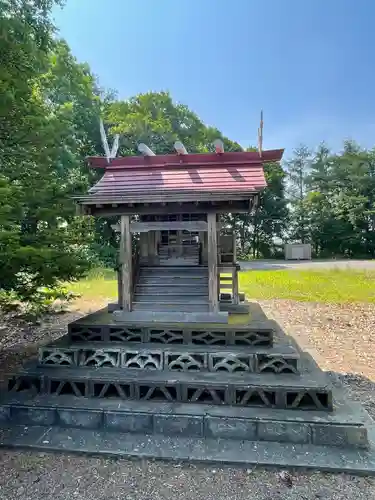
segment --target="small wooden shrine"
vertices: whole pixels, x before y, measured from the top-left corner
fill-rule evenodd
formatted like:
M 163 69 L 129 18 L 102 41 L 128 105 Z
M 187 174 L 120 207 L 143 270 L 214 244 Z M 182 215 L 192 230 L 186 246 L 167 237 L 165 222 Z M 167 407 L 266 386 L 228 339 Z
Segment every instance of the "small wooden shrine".
M 104 169 L 103 176 L 87 195 L 77 199 L 83 213 L 101 216 L 118 215 L 120 238 L 118 303 L 70 323 L 66 335 L 39 348 L 38 358 L 28 361 L 18 373 L 10 377 L 0 399 L 0 446 L 23 447 L 43 450 L 102 454 L 120 456 L 238 464 L 312 468 L 363 474 L 375 472 L 375 458 L 373 421 L 359 404 L 350 402 L 331 375 L 321 371 L 310 355 L 300 349 L 293 338 L 285 334 L 276 322 L 268 319 L 257 303 L 242 303 L 238 287 L 235 239 L 223 222 L 222 214 L 248 212 L 256 204 L 261 190 L 266 186 L 262 164 L 281 160 L 283 150 L 225 153 L 221 142 L 216 141 L 216 153 L 188 154 L 182 144 L 176 144 L 177 154 L 154 155 L 147 146 L 141 145 L 142 156 L 114 158 L 105 141 L 106 157 L 89 158 L 90 166 Z M 243 324 L 228 322 L 228 313 L 250 311 Z
M 119 270 L 119 307 L 125 313 L 141 310 L 148 313 L 184 313 L 183 318 L 193 320 L 194 314 L 209 313 L 209 318 L 216 321 L 225 321 L 226 314 L 220 314 L 220 298 L 224 298 L 222 309 L 229 311 L 230 305 L 239 306 L 240 298 L 238 290 L 238 266 L 236 260 L 236 238 L 232 231 L 221 224 L 220 214 L 250 212 L 258 202 L 259 193 L 266 185 L 263 169 L 263 163 L 281 161 L 283 150 L 248 152 L 225 152 L 221 141 L 216 141 L 216 153 L 188 154 L 180 142 L 176 144 L 176 154 L 155 155 L 145 146 L 140 147 L 144 154 L 140 156 L 115 158 L 93 157 L 88 159 L 90 166 L 104 169 L 104 175 L 88 194 L 77 199 L 84 214 L 107 216 L 119 216 L 121 222 L 116 228 L 120 233 Z M 220 290 L 230 291 L 223 295 Z

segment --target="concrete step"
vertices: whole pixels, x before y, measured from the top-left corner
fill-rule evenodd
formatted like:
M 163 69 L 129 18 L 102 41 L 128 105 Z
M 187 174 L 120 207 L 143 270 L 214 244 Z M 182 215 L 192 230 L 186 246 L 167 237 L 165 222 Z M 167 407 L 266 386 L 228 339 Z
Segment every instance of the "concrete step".
M 154 334 L 150 330 L 150 335 L 157 335 L 157 342 L 166 343 L 171 342 L 177 338 L 175 335 L 176 330 L 171 330 L 165 335 L 164 330 L 160 330 L 160 326 L 165 325 L 165 322 L 172 323 L 178 328 L 180 324 L 191 324 L 192 328 L 196 325 L 198 327 L 207 323 L 216 325 L 220 324 L 224 326 L 228 323 L 228 312 L 210 312 L 207 310 L 195 311 L 203 307 L 197 305 L 194 312 L 186 311 L 179 311 L 166 309 L 162 310 L 150 309 L 149 306 L 128 312 L 120 311 L 114 311 L 114 321 L 119 324 L 118 332 L 121 328 L 122 323 L 130 322 L 139 326 L 139 332 L 145 324 L 153 323 L 155 327 Z M 178 342 L 183 343 L 184 334 Z
M 286 410 L 258 408 L 252 408 L 186 403 L 178 404 L 166 402 L 132 401 L 86 398 L 67 395 L 33 395 L 25 391 L 24 393 L 10 394 L 0 400 L 1 425 L 46 426 L 59 426 L 67 431 L 72 428 L 103 430 L 116 433 L 127 432 L 134 434 L 193 437 L 238 440 L 250 441 L 324 445 L 343 448 L 368 448 L 367 429 L 372 422 L 367 413 L 357 403 L 339 402 L 337 411 L 329 412 L 298 410 Z
M 332 410 L 332 391 L 327 377 L 323 372 L 304 373 L 300 376 L 285 374 L 281 377 L 272 373 L 191 373 L 179 372 L 178 374 L 165 371 L 147 371 L 105 367 L 97 368 L 75 367 L 65 366 L 61 368 L 31 366 L 25 368 L 9 380 L 8 390 L 15 393 L 26 390 L 32 390 L 39 394 L 71 395 L 95 398 L 112 398 L 143 401 L 164 401 L 178 403 L 207 403 L 215 405 L 232 405 L 236 406 L 328 411 Z
M 170 303 L 166 302 L 164 303 L 148 302 L 139 301 L 133 303 L 133 311 L 145 311 L 168 312 L 183 312 L 192 313 L 209 312 L 209 306 L 203 303 L 196 304 L 182 303 Z
M 108 432 L 108 428 L 98 429 L 38 425 L 24 426 L 5 422 L 1 428 L 0 439 L 0 446 L 8 448 L 32 450 L 43 452 L 59 452 L 111 456 L 119 458 L 156 459 L 171 460 L 175 462 L 200 463 L 214 464 L 219 467 L 229 465 L 246 467 L 261 466 L 297 469 L 299 468 L 362 475 L 375 475 L 375 449 L 371 444 L 368 450 L 360 450 L 356 447 L 344 447 L 309 444 L 302 444 L 291 442 L 241 440 L 226 438 L 213 438 L 185 437 L 176 429 L 182 424 L 176 423 L 174 435 L 150 434 L 126 432 Z M 370 443 L 375 441 L 375 432 L 370 431 L 371 438 Z M 171 419 L 168 423 L 172 432 Z M 340 433 L 331 433 L 333 437 Z
M 193 345 L 188 346 L 172 345 L 156 346 L 152 343 L 148 343 L 96 342 L 73 343 L 66 337 L 39 349 L 39 365 L 47 365 L 52 367 L 71 366 L 119 367 L 146 370 L 160 370 L 193 372 L 221 372 L 236 373 L 240 372 L 271 373 L 283 374 L 288 373 L 298 373 L 298 363 L 300 356 L 294 347 L 287 344 L 274 347 L 256 347 L 233 346 L 229 347 Z

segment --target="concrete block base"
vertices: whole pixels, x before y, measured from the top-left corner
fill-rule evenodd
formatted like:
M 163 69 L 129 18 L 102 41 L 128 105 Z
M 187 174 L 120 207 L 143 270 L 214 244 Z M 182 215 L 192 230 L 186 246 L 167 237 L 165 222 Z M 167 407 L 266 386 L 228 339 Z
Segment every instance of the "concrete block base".
M 147 311 L 135 311 L 127 312 L 116 310 L 113 313 L 113 320 L 116 322 L 131 322 L 136 323 L 153 322 L 157 323 L 159 322 L 163 323 L 167 322 L 172 323 L 215 323 L 228 324 L 228 312 L 211 313 L 199 312 L 169 312 Z
M 332 447 L 272 442 L 244 441 L 225 439 L 195 438 L 191 437 L 110 433 L 96 430 L 52 427 L 48 428 L 37 426 L 32 427 L 15 426 L 0 428 L 0 446 L 25 449 L 36 449 L 42 451 L 97 454 L 133 458 L 204 462 L 242 466 L 271 466 L 296 469 L 298 468 L 363 475 L 375 475 L 375 450 L 355 450 Z

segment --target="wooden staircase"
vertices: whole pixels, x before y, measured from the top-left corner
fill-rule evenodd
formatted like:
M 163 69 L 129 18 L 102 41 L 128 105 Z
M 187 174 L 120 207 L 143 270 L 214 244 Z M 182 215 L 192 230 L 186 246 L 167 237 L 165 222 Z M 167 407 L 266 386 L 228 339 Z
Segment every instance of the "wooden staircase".
M 199 244 L 192 244 L 190 245 L 160 245 L 159 250 L 160 265 L 165 266 L 199 266 Z
M 133 311 L 184 312 L 209 312 L 208 289 L 208 270 L 206 266 L 179 266 L 165 265 L 167 266 L 141 267 L 139 273 L 138 281 L 135 288 L 133 307 Z

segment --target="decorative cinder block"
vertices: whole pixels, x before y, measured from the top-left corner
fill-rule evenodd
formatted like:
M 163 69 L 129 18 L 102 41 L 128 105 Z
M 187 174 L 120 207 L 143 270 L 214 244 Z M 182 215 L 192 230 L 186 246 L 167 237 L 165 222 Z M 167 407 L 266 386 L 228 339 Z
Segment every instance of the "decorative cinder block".
M 152 415 L 149 415 L 141 413 L 134 413 L 112 412 L 106 412 L 104 415 L 104 425 L 106 429 L 111 431 L 126 432 L 132 432 L 136 433 L 139 432 L 152 433 L 153 428 Z
M 15 406 L 11 408 L 11 415 L 12 421 L 23 424 L 50 425 L 54 425 L 56 418 L 56 410 L 52 409 L 34 408 L 20 407 Z
M 365 427 L 353 426 L 346 426 L 317 424 L 313 426 L 313 444 L 329 446 L 350 447 L 367 448 L 369 445 L 367 433 L 367 429 Z
M 283 373 L 291 373 L 298 374 L 298 359 L 285 357 L 282 355 L 257 355 L 256 371 L 260 373 L 266 373 L 266 372 L 278 374 Z
M 181 352 L 165 352 L 165 368 L 172 371 L 181 371 L 185 372 L 194 371 L 201 371 L 207 369 L 207 353 Z
M 256 423 L 246 419 L 237 418 L 215 417 L 205 417 L 205 434 L 207 437 L 232 439 L 255 440 L 256 438 Z
M 263 441 L 287 442 L 291 443 L 306 444 L 311 442 L 311 429 L 309 424 L 294 422 L 263 421 L 265 422 L 258 422 L 258 439 Z
M 99 429 L 102 425 L 103 414 L 102 411 L 95 411 L 68 409 L 63 410 L 57 409 L 58 414 L 61 426 L 76 427 L 91 429 Z
M 73 366 L 77 365 L 77 356 L 78 354 L 76 350 L 68 348 L 62 348 L 44 347 L 39 349 L 39 363 L 42 365 L 55 366 L 53 365 L 62 366 Z
M 154 432 L 158 434 L 171 435 L 181 435 L 193 437 L 203 437 L 203 417 L 197 416 L 179 415 L 154 415 Z
M 159 350 L 151 350 L 153 351 L 141 350 L 142 351 L 128 349 L 122 354 L 122 358 L 121 365 L 125 368 L 150 370 L 163 370 L 163 352 Z
M 208 369 L 213 372 L 220 371 L 225 371 L 229 373 L 238 372 L 254 372 L 254 355 L 250 355 L 234 353 L 220 354 L 222 353 L 208 353 Z
M 118 350 L 108 349 L 102 349 L 82 349 L 78 354 L 78 364 L 81 366 L 90 366 L 98 368 L 101 367 L 120 367 L 120 353 Z

